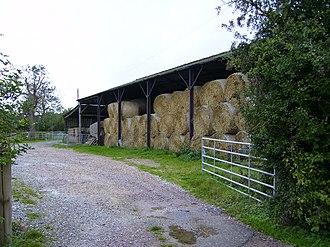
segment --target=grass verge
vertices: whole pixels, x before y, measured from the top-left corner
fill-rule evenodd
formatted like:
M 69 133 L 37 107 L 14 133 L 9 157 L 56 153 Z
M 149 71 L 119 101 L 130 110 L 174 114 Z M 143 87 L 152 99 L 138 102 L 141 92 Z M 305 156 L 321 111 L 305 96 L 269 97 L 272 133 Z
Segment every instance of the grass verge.
M 30 225 L 33 225 L 33 220 L 37 219 L 41 217 L 39 214 L 33 212 L 29 210 L 26 212 L 26 216 L 29 220 L 31 224 L 28 226 L 23 226 L 20 221 L 13 221 L 13 227 L 12 244 L 7 247 L 43 247 L 47 240 L 42 232 L 42 229 L 33 229 Z M 13 199 L 29 206 L 29 207 L 33 207 L 37 202 L 37 200 L 43 198 L 39 194 L 27 186 L 24 182 L 16 178 L 12 178 L 13 194 Z
M 309 247 L 313 246 L 322 247 L 330 246 L 330 237 L 328 233 L 312 233 L 297 226 L 280 226 L 270 216 L 263 204 L 257 202 L 228 188 L 209 175 L 201 173 L 201 160 L 196 158 L 196 154 L 187 152 L 176 153 L 164 150 L 146 149 L 126 148 L 120 147 L 88 146 L 87 145 L 67 146 L 56 145 L 56 147 L 67 148 L 80 152 L 106 156 L 116 160 L 121 160 L 137 158 L 144 159 L 150 159 L 162 165 L 159 167 L 154 167 L 139 165 L 138 168 L 145 171 L 161 177 L 166 180 L 174 183 L 189 191 L 195 196 L 206 202 L 220 207 L 226 214 L 230 215 L 251 226 L 255 229 L 268 235 L 287 243 L 297 246 Z

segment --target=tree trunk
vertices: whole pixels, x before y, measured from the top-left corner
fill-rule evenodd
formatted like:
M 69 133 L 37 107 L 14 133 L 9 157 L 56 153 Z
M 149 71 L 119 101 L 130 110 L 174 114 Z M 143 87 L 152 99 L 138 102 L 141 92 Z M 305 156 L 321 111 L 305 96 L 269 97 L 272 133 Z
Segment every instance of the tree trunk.
M 0 186 L 0 246 L 4 246 L 4 244 L 10 244 L 11 242 L 12 228 L 12 195 L 11 172 L 11 166 L 12 165 L 9 164 L 5 165 L 1 165 Z

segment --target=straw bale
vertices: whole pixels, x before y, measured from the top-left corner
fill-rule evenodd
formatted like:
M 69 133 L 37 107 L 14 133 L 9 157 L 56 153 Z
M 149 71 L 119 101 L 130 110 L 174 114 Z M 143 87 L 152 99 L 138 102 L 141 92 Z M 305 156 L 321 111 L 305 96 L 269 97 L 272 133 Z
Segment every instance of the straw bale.
M 107 109 L 109 117 L 112 118 L 116 117 L 115 111 L 116 113 L 117 111 L 117 103 L 116 102 L 108 104 Z
M 116 135 L 112 134 L 106 133 L 104 137 L 104 145 L 109 147 L 112 146 L 117 146 L 118 138 Z
M 225 101 L 225 95 L 224 93 L 226 81 L 225 79 L 219 79 L 217 80 L 209 81 L 202 86 L 200 94 L 200 104 L 202 105 L 206 105 L 213 106 Z
M 109 132 L 110 134 L 114 134 L 118 133 L 118 119 L 114 118 L 110 118 L 109 128 Z
M 239 131 L 235 136 L 235 140 L 239 142 L 244 142 L 251 143 L 251 138 L 249 134 L 245 131 Z
M 201 149 L 202 137 L 203 136 L 197 135 L 196 134 L 192 137 L 191 141 L 190 146 L 192 149 L 199 150 Z
M 183 96 L 183 111 L 188 112 L 190 107 L 190 91 L 188 88 L 184 91 Z M 194 86 L 194 106 L 195 108 L 200 106 L 200 98 L 201 86 Z
M 169 149 L 173 151 L 178 151 L 184 147 L 182 146 L 188 145 L 189 143 L 189 137 L 188 140 L 186 135 L 181 135 L 174 133 L 173 133 L 169 139 Z
M 228 101 L 232 103 L 236 108 L 247 101 L 246 95 L 246 89 L 250 83 L 249 82 L 248 78 L 242 73 L 232 73 L 227 79 L 227 81 L 225 85 L 225 95 L 226 101 Z
M 90 135 L 94 137 L 98 137 L 98 123 L 96 122 L 92 124 L 89 127 L 89 131 Z M 105 122 L 101 121 L 100 122 L 100 135 L 103 135 L 104 131 L 103 123 Z
M 150 127 L 151 133 L 151 137 L 154 137 L 159 134 L 159 123 L 160 119 L 156 114 L 152 114 L 150 115 L 151 125 L 151 129 Z M 143 114 L 139 120 L 139 127 L 140 125 L 139 131 L 139 135 L 147 136 L 147 114 L 144 114 L 144 116 Z
M 234 106 L 228 102 L 223 102 L 213 107 L 214 119 L 213 117 L 212 125 L 215 132 L 224 133 L 235 134 L 239 131 L 235 123 L 234 118 L 236 114 L 236 110 Z
M 127 101 L 122 101 L 121 104 L 121 109 L 122 119 L 129 118 L 130 118 L 137 115 L 144 114 L 146 111 L 146 107 L 145 100 L 143 99 L 135 99 L 137 100 Z M 116 102 L 109 104 L 107 108 L 108 112 L 110 118 L 114 118 L 118 119 L 118 103 Z
M 110 133 L 110 118 L 107 118 L 103 120 L 103 124 L 104 132 L 106 133 Z
M 174 127 L 175 115 L 169 114 L 168 114 L 161 117 L 160 116 L 159 127 L 159 131 L 162 136 L 170 137 L 171 135 L 174 131 Z
M 194 134 L 198 136 L 203 136 L 211 134 L 213 131 L 211 123 L 213 118 L 213 112 L 212 108 L 207 105 L 203 105 L 201 106 L 196 108 L 194 114 Z
M 133 139 L 131 126 L 132 118 L 125 118 L 122 122 L 122 141 L 124 146 L 129 147 L 133 146 Z
M 165 115 L 169 113 L 170 103 L 171 105 L 171 99 L 172 95 L 170 94 L 161 94 L 157 96 L 154 101 L 153 106 L 155 112 L 159 117 L 163 117 Z
M 184 110 L 184 108 L 186 104 L 186 100 L 184 96 L 184 92 L 182 91 L 174 91 L 171 95 L 170 105 L 169 112 L 172 114 L 176 113 L 176 112 Z
M 225 134 L 217 132 L 212 135 L 211 134 L 211 138 L 222 140 L 231 141 L 235 141 L 235 135 L 229 134 Z M 215 145 L 215 146 L 217 149 L 221 149 L 230 151 L 234 151 L 235 149 L 235 145 L 226 143 L 217 142 Z
M 238 111 L 236 115 L 234 117 L 234 121 L 239 131 L 246 131 L 247 129 L 247 124 L 243 114 L 241 111 Z
M 169 138 L 165 136 L 159 135 L 152 138 L 151 143 L 151 147 L 157 149 L 169 149 Z
M 182 135 L 186 135 L 189 130 L 189 114 L 188 112 L 180 111 L 175 115 L 174 122 L 174 133 L 175 133 Z
M 139 137 L 140 133 L 140 128 L 139 123 L 140 125 L 140 120 L 141 116 L 135 116 L 130 119 L 132 119 L 131 122 L 131 135 L 134 141 L 133 143 L 135 147 L 137 145 L 137 141 Z
M 138 98 L 140 99 L 136 99 L 129 101 L 137 105 L 138 107 L 138 114 L 136 115 L 141 115 L 146 114 L 146 99 L 144 98 Z

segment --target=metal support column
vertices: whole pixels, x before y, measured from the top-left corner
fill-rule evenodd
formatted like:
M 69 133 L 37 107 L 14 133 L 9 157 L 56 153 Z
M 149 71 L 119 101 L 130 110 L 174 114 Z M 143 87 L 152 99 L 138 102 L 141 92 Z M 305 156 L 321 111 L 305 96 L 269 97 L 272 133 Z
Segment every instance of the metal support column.
M 114 94 L 118 104 L 118 141 L 117 145 L 120 146 L 122 146 L 122 125 L 121 121 L 122 117 L 121 104 L 123 96 L 125 89 L 125 88 L 123 89 L 118 89 L 117 91 L 117 95 L 114 91 Z
M 100 124 L 101 120 L 100 111 L 100 104 L 102 97 L 101 95 L 101 97 L 97 96 L 97 133 L 98 141 L 98 145 L 101 145 L 101 135 L 100 131 L 101 133 L 101 128 Z
M 189 90 L 189 134 L 189 140 L 191 143 L 191 140 L 194 135 L 194 86 L 203 68 L 203 65 L 202 65 L 199 70 L 196 76 L 195 75 L 193 67 L 188 70 L 188 82 L 186 81 L 182 75 L 178 72 L 178 73 L 180 77 L 186 85 Z
M 150 84 L 148 80 L 146 83 L 146 91 L 140 83 L 140 86 L 146 98 L 146 103 L 147 121 L 146 125 L 147 131 L 147 138 L 146 143 L 147 141 L 147 147 L 150 148 L 151 146 L 151 107 L 151 94 L 153 90 L 154 84 L 155 86 L 156 78 L 152 84 Z
M 81 112 L 82 114 L 81 107 L 81 103 L 82 102 L 78 101 L 78 139 L 79 137 L 78 143 L 81 144 L 82 142 L 81 127 L 82 129 L 81 116 Z

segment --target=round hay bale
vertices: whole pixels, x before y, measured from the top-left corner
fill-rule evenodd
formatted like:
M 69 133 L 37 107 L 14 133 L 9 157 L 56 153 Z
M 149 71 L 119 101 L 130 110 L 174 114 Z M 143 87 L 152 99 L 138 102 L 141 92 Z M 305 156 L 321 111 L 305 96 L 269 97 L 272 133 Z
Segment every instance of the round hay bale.
M 188 88 L 184 91 L 183 96 L 183 102 L 182 100 L 183 105 L 183 109 L 181 109 L 185 112 L 188 112 L 190 108 L 190 90 Z M 195 108 L 200 106 L 200 98 L 201 86 L 194 86 L 194 106 Z
M 141 116 L 135 116 L 130 119 L 132 119 L 131 122 L 131 135 L 134 141 L 133 142 L 133 146 L 136 146 L 138 144 L 137 141 L 140 135 L 140 120 Z
M 179 111 L 175 116 L 175 122 L 174 133 L 182 135 L 188 134 L 187 133 L 189 130 L 189 113 Z
M 169 149 L 169 138 L 165 136 L 159 135 L 157 136 L 153 138 L 152 137 L 151 143 L 151 147 L 157 149 Z
M 249 85 L 250 84 L 248 79 L 247 76 L 242 73 L 232 73 L 227 79 L 225 86 L 225 90 L 224 92 L 226 101 L 230 102 L 237 108 L 242 104 L 247 101 L 246 94 L 246 90 Z
M 235 136 L 235 141 L 240 142 L 251 143 L 251 136 L 245 131 L 242 131 L 238 132 Z M 245 150 L 249 148 L 249 146 L 247 145 L 238 144 L 237 146 L 237 150 L 243 149 Z
M 110 118 L 105 118 L 103 121 L 103 126 L 105 134 L 106 133 L 110 133 Z
M 234 116 L 234 120 L 235 124 L 237 127 L 239 131 L 246 131 L 247 129 L 247 124 L 243 114 L 241 111 L 238 111 L 236 115 Z
M 239 131 L 235 136 L 235 141 L 240 142 L 244 142 L 251 143 L 251 136 L 245 131 Z
M 169 114 L 168 114 L 161 117 L 160 116 L 159 127 L 159 132 L 161 136 L 170 137 L 171 135 L 174 131 L 174 127 L 175 115 Z
M 174 91 L 171 95 L 170 105 L 169 109 L 168 109 L 171 114 L 175 114 L 176 112 L 184 110 L 185 104 L 186 106 L 186 101 L 184 97 L 184 92 L 182 91 Z
M 118 115 L 116 115 L 117 109 L 117 102 L 112 103 L 108 104 L 107 108 L 108 114 L 110 118 L 113 118 Z
M 217 80 L 209 81 L 202 86 L 200 93 L 200 97 L 199 97 L 201 106 L 202 105 L 206 105 L 213 106 L 225 101 L 225 95 L 224 93 L 226 81 L 225 79 L 219 79 Z
M 118 120 L 115 118 L 110 118 L 109 129 L 109 133 L 112 134 L 117 134 L 118 132 Z
M 109 147 L 113 146 L 117 146 L 118 141 L 118 137 L 117 136 L 112 134 L 106 133 L 104 137 L 104 145 Z
M 212 126 L 215 131 L 215 132 L 224 133 L 235 134 L 239 131 L 235 123 L 234 118 L 236 114 L 236 110 L 234 106 L 227 102 L 223 102 L 213 107 L 213 115 L 214 117 L 212 122 Z
M 159 117 L 163 117 L 163 116 L 168 114 L 169 113 L 169 109 L 171 102 L 171 94 L 161 94 L 157 96 L 154 101 L 153 106 L 155 112 Z
M 213 119 L 213 112 L 212 108 L 207 105 L 203 105 L 201 106 L 196 108 L 194 114 L 194 134 L 198 136 L 201 136 L 210 135 L 213 131 L 212 127 L 211 122 Z
M 127 147 L 131 147 L 133 143 L 133 139 L 131 131 L 131 125 L 132 119 L 130 118 L 125 118 L 122 122 L 122 139 L 123 145 Z
M 195 150 L 200 150 L 201 148 L 202 140 L 202 136 L 197 135 L 195 134 L 192 138 L 190 143 L 190 147 Z
M 151 124 L 150 128 L 151 134 L 150 132 L 151 138 L 152 138 L 159 134 L 159 124 L 160 118 L 155 114 L 151 114 L 150 116 Z M 140 127 L 139 130 L 140 135 L 146 136 L 147 134 L 147 114 L 143 114 L 139 120 Z
M 183 148 L 184 145 L 188 145 L 186 135 L 181 135 L 174 133 L 173 133 L 169 139 L 169 149 L 173 151 L 178 151 Z

